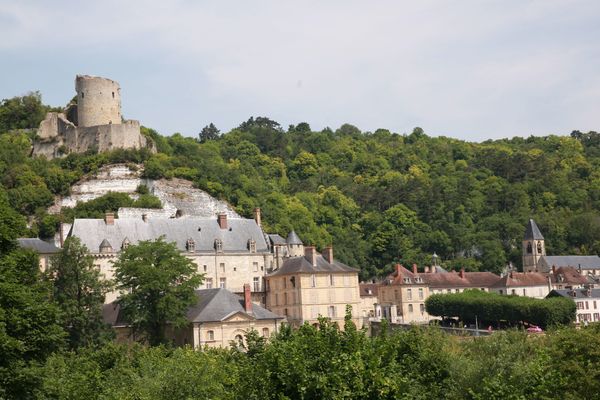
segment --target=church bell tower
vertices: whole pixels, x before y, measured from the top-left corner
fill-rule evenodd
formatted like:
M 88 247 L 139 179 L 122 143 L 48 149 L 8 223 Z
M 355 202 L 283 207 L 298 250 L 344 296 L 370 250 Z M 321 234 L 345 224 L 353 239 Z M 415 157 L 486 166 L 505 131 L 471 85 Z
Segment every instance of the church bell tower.
M 540 266 L 539 261 L 541 257 L 546 255 L 544 239 L 537 225 L 533 219 L 529 219 L 525 232 L 522 245 L 523 259 L 523 272 L 536 272 L 540 271 Z

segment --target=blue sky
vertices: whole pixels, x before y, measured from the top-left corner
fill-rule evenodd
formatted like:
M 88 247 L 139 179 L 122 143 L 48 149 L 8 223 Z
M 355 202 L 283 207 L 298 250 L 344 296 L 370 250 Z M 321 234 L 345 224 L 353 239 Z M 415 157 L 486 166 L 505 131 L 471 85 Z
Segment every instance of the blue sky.
M 350 123 L 367 132 L 381 127 L 403 134 L 420 125 L 429 135 L 443 135 L 472 141 L 515 136 L 568 134 L 575 129 L 600 131 L 600 1 L 352 1 L 136 1 L 54 1 L 0 0 L 0 100 L 40 89 L 47 104 L 64 105 L 73 97 L 75 74 L 101 75 L 120 82 L 124 115 L 166 135 L 178 132 L 193 137 L 207 124 L 212 122 L 226 132 L 251 116 L 267 116 L 286 126 L 307 121 L 314 130 Z

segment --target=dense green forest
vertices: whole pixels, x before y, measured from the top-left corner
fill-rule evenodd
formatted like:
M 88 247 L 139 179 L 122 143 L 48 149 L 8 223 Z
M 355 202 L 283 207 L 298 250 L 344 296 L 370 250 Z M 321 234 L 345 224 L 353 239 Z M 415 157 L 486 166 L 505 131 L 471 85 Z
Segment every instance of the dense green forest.
M 31 235 L 50 236 L 59 220 L 102 215 L 105 210 L 131 204 L 122 196 L 112 194 L 89 205 L 64 211 L 62 216 L 49 216 L 45 211 L 55 196 L 68 194 L 70 185 L 107 163 L 144 163 L 146 177 L 186 178 L 216 197 L 229 201 L 241 214 L 250 217 L 255 206 L 262 207 L 266 230 L 284 235 L 294 228 L 305 242 L 322 247 L 333 243 L 338 259 L 362 269 L 362 278 L 385 274 L 393 262 L 428 264 L 436 251 L 447 268 L 499 271 L 509 262 L 521 265 L 521 241 L 525 224 L 529 218 L 535 218 L 545 236 L 548 254 L 598 254 L 600 250 L 600 134 L 574 131 L 568 136 L 529 137 L 472 143 L 445 137 L 430 137 L 419 127 L 409 134 L 396 134 L 384 129 L 364 133 L 348 123 L 335 130 L 313 131 L 306 122 L 284 128 L 265 117 L 251 118 L 224 135 L 211 123 L 195 138 L 174 134 L 166 137 L 147 127 L 142 132 L 154 140 L 158 149 L 157 155 L 146 151 L 118 151 L 102 154 L 71 154 L 64 158 L 50 161 L 30 158 L 31 139 L 42 117 L 50 108 L 42 103 L 39 93 L 2 101 L 0 105 L 0 191 L 5 192 L 11 205 L 23 215 L 30 217 Z M 146 199 L 145 205 L 156 203 L 151 199 Z

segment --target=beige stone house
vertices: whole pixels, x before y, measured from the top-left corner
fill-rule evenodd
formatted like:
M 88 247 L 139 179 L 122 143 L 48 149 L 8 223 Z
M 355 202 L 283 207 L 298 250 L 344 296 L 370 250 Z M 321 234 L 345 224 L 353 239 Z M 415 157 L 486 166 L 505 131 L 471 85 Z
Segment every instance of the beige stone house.
M 422 275 L 418 273 L 417 266 L 413 264 L 412 271 L 410 271 L 401 265 L 397 263 L 394 273 L 390 274 L 383 282 L 378 291 L 378 297 L 382 312 L 382 317 L 387 319 L 393 323 L 427 323 L 430 318 L 429 314 L 425 311 L 425 301 L 429 296 L 429 287 Z
M 561 296 L 573 300 L 576 305 L 576 320 L 578 323 L 595 322 L 600 321 L 600 289 L 582 288 L 570 289 L 552 290 L 547 297 L 552 297 Z
M 360 311 L 361 303 L 359 293 L 358 270 L 333 259 L 333 247 L 325 248 L 321 256 L 313 246 L 305 246 L 303 256 L 288 257 L 283 262 L 281 268 L 266 276 L 267 288 L 267 308 L 277 314 L 285 316 L 291 326 L 297 327 L 306 322 L 313 324 L 317 323 L 319 317 L 326 317 L 337 323 L 342 329 L 347 304 L 352 307 L 352 318 L 357 327 L 361 327 Z M 294 254 L 298 254 L 298 249 L 294 248 Z M 296 243 L 295 246 L 303 246 Z
M 18 245 L 22 248 L 32 250 L 39 254 L 40 269 L 43 273 L 48 268 L 50 261 L 51 257 L 61 250 L 57 247 L 38 238 L 18 238 L 17 241 Z
M 547 274 L 535 272 L 529 272 L 521 273 L 512 271 L 503 276 L 495 283 L 490 287 L 490 291 L 500 294 L 507 295 L 514 295 L 523 296 L 541 299 L 546 297 L 552 288 L 551 277 Z
M 244 296 L 240 297 L 226 289 L 217 288 L 197 290 L 196 295 L 198 299 L 197 304 L 189 308 L 186 315 L 190 323 L 187 327 L 177 330 L 166 327 L 166 334 L 175 345 L 180 346 L 189 345 L 195 348 L 210 347 L 229 347 L 232 342 L 244 343 L 246 333 L 254 329 L 263 337 L 268 338 L 279 331 L 283 317 L 275 314 L 259 305 L 252 302 L 251 296 L 250 285 L 245 285 Z M 104 305 L 104 318 L 106 322 L 112 325 L 117 333 L 117 341 L 124 342 L 129 342 L 133 340 L 127 321 L 123 320 L 118 304 L 116 302 Z
M 113 213 L 107 213 L 104 219 L 75 219 L 68 235 L 78 237 L 89 250 L 105 279 L 113 279 L 113 265 L 122 249 L 130 245 L 146 240 L 155 240 L 163 236 L 167 242 L 174 242 L 179 250 L 196 264 L 199 272 L 204 274 L 204 284 L 200 289 L 222 288 L 241 294 L 245 283 L 250 283 L 253 300 L 264 304 L 264 277 L 273 262 L 273 257 L 262 230 L 255 219 L 229 218 L 223 213 L 214 218 L 199 218 L 195 217 L 179 218 L 149 218 L 145 216 L 138 218 L 114 218 Z M 112 292 L 107 295 L 106 303 L 114 301 L 120 293 Z

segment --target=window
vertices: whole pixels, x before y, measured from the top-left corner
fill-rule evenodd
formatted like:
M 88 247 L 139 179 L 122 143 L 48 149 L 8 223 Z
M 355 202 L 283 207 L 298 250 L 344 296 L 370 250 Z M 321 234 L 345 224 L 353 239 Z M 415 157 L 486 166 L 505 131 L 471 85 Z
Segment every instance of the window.
M 593 308 L 596 309 L 597 308 L 597 304 L 595 299 L 593 302 Z
M 499 294 L 502 295 L 503 294 L 503 290 L 499 290 Z
M 336 317 L 336 310 L 335 306 L 329 306 L 328 309 L 328 315 L 331 319 L 332 318 Z
M 285 289 L 287 288 L 287 278 L 284 277 L 282 280 L 284 290 Z
M 254 277 L 253 280 L 253 291 L 258 292 L 260 291 L 260 281 L 259 277 Z
M 334 275 L 332 274 L 330 274 L 329 277 L 330 286 L 334 286 Z
M 191 238 L 189 238 L 186 242 L 186 250 L 189 252 L 194 252 L 195 250 L 195 241 Z
M 316 278 L 315 274 L 312 274 L 311 277 L 311 287 L 316 287 Z
M 425 306 L 424 304 L 420 304 L 420 311 L 422 315 L 425 311 Z
M 403 277 L 403 282 L 406 283 L 410 283 L 410 278 L 406 278 L 408 277 L 404 278 Z
M 585 308 L 586 310 L 590 308 L 589 307 L 588 301 L 585 301 Z
M 214 341 L 214 331 L 210 330 L 208 331 L 207 332 L 207 336 L 206 334 L 207 341 Z
M 419 299 L 422 300 L 424 296 L 423 288 L 419 288 L 418 291 L 419 295 Z
M 514 289 L 512 289 L 511 292 L 512 295 L 516 295 L 516 290 Z
M 284 293 L 284 305 L 287 305 L 288 303 L 288 297 L 287 293 Z
M 578 310 L 583 309 L 584 309 L 584 307 L 583 302 L 576 302 L 576 306 Z
M 113 90 L 112 95 L 113 100 L 115 98 L 115 94 Z
M 223 244 L 221 239 L 215 239 L 215 244 L 214 242 L 215 250 L 218 252 L 222 252 L 223 250 Z
M 239 334 L 235 336 L 235 340 L 238 344 L 242 345 L 243 343 L 243 339 L 242 335 Z
M 256 251 L 256 243 L 253 239 L 249 239 L 248 242 L 248 248 L 251 253 L 255 253 Z
M 287 318 L 288 314 L 288 310 L 286 307 L 284 310 L 284 316 L 286 316 Z
M 222 278 L 224 277 L 220 278 L 220 283 L 219 281 L 220 288 L 225 289 L 226 287 L 226 278 Z
M 203 265 L 203 269 L 205 273 L 207 270 L 207 265 Z
M 412 300 L 412 289 L 408 288 L 410 289 L 407 289 L 407 298 L 408 300 Z
M 460 291 L 460 289 L 455 289 L 455 293 L 459 293 Z
M 262 336 L 266 338 L 267 337 L 269 337 L 269 329 L 267 328 L 263 328 L 262 331 Z
M 220 263 L 219 265 L 220 271 L 221 273 L 225 273 L 225 263 Z
M 399 292 L 398 290 L 394 290 L 394 297 L 397 301 L 400 297 Z
M 528 241 L 527 248 L 527 253 L 530 254 L 532 253 L 532 244 L 529 242 Z
M 206 281 L 206 288 L 208 289 L 212 289 L 213 287 L 213 279 L 211 278 L 207 278 Z
M 523 296 L 526 296 L 526 290 L 524 287 L 523 292 Z
M 292 285 L 293 289 L 294 288 L 296 287 L 295 282 L 296 284 L 296 279 L 293 275 L 290 279 L 290 281 Z
M 275 304 L 276 306 L 279 305 L 279 297 L 277 293 L 275 295 Z
M 408 312 L 411 313 L 413 312 L 413 306 L 414 305 L 410 304 L 408 306 Z
M 253 272 L 258 272 L 258 262 L 253 262 Z

